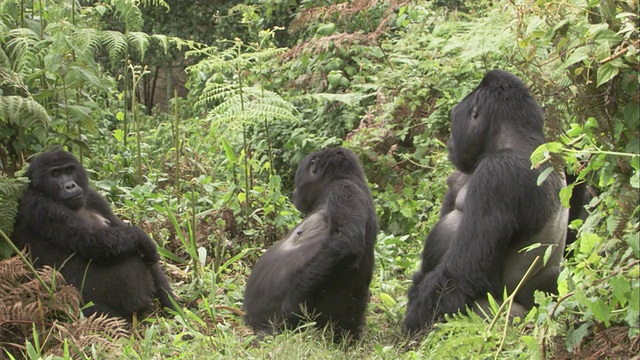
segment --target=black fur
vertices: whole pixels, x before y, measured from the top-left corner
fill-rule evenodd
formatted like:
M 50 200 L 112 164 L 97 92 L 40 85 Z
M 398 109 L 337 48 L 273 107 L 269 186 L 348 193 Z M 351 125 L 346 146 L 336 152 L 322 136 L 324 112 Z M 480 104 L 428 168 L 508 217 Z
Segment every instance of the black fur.
M 281 327 L 296 328 L 307 314 L 321 326 L 333 324 L 338 337 L 348 334 L 354 338 L 358 337 L 365 320 L 365 312 L 369 299 L 369 286 L 371 281 L 374 262 L 374 247 L 378 229 L 373 200 L 362 168 L 356 156 L 349 150 L 342 148 L 329 148 L 310 154 L 300 163 L 295 176 L 296 189 L 293 197 L 295 206 L 305 215 L 305 220 L 291 231 L 286 238 L 272 246 L 255 265 L 247 282 L 244 301 L 247 322 L 258 332 L 268 332 Z
M 536 289 L 552 292 L 557 292 L 556 282 L 566 234 L 567 212 L 559 203 L 558 192 L 564 184 L 563 177 L 555 172 L 539 187 L 536 182 L 541 170 L 531 170 L 530 155 L 536 147 L 544 142 L 542 111 L 519 78 L 507 72 L 495 70 L 486 74 L 479 86 L 463 99 L 452 111 L 452 133 L 448 144 L 449 158 L 457 169 L 448 179 L 449 190 L 445 197 L 439 221 L 429 235 L 424 246 L 421 269 L 414 274 L 404 326 L 411 331 L 428 328 L 445 314 L 464 312 L 466 306 L 473 307 L 486 302 L 486 294 L 491 293 L 496 299 L 501 299 L 505 286 L 510 294 L 538 254 L 542 256 L 549 245 L 554 248 L 546 267 L 538 266 L 516 297 L 516 309 L 527 309 L 533 306 L 533 293 Z M 543 243 L 539 249 L 528 253 L 518 251 L 533 243 Z
M 158 263 L 159 257 L 155 243 L 139 228 L 126 224 L 113 214 L 106 200 L 89 186 L 86 171 L 73 155 L 64 151 L 58 150 L 40 154 L 31 161 L 26 174 L 31 182 L 22 199 L 12 239 L 18 248 L 28 246 L 30 255 L 36 267 L 47 265 L 54 267 L 62 273 L 66 281 L 81 289 L 84 303 L 93 302 L 94 306 L 84 309 L 85 316 L 97 312 L 131 319 L 134 313 L 144 313 L 153 309 L 153 300 L 156 296 L 164 307 L 173 308 L 169 298 L 174 296 L 166 276 Z

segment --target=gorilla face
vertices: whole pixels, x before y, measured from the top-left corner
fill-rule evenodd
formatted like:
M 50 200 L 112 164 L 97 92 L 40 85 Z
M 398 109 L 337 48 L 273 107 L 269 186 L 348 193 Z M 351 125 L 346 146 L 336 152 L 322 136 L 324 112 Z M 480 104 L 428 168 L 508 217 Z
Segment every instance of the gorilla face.
M 451 135 L 447 145 L 449 153 L 449 158 L 452 163 L 463 172 L 470 173 L 475 169 L 486 149 L 487 141 L 490 134 L 492 118 L 486 114 L 487 110 L 478 100 L 483 95 L 480 94 L 481 88 L 476 88 L 473 92 L 468 95 L 457 105 L 451 111 L 452 124 Z
M 43 154 L 36 158 L 30 165 L 27 176 L 32 179 L 31 187 L 44 193 L 68 207 L 68 208 L 76 210 L 81 208 L 85 205 L 84 190 L 88 185 L 88 181 L 86 173 L 81 165 L 76 159 L 65 152 L 61 151 L 50 152 Z
M 295 179 L 295 188 L 293 196 L 293 201 L 295 206 L 301 213 L 306 214 L 312 210 L 321 192 L 317 191 L 323 187 L 323 176 L 321 176 L 317 162 L 317 157 L 311 156 L 304 159 L 300 164 L 296 172 Z

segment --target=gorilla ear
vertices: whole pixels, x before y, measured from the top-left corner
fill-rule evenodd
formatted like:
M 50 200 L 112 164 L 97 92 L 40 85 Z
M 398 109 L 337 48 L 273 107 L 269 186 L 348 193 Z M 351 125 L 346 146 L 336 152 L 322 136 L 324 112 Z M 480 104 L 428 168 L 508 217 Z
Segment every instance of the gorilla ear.
M 315 174 L 317 170 L 316 169 L 316 162 L 317 158 L 315 157 L 311 159 L 310 169 L 310 173 L 313 174 Z
M 474 106 L 472 112 L 472 117 L 473 119 L 477 119 L 477 118 L 479 114 L 479 110 L 477 106 Z

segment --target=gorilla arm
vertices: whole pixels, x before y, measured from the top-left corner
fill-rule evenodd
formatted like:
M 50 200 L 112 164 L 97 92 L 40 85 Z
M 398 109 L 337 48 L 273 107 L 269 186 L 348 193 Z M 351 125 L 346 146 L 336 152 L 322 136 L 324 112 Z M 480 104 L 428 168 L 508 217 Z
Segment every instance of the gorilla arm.
M 34 240 L 57 244 L 61 247 L 77 252 L 82 257 L 101 263 L 107 262 L 130 255 L 140 255 L 149 265 L 159 261 L 155 243 L 139 228 L 132 226 L 113 226 L 114 218 L 117 224 L 125 224 L 112 214 L 97 213 L 110 221 L 112 226 L 94 226 L 94 222 L 87 220 L 87 216 L 83 216 L 77 211 L 69 208 L 47 196 L 39 192 L 28 189 L 25 193 L 25 197 L 28 202 L 27 206 L 21 208 L 26 212 L 18 216 L 33 220 L 27 225 Z M 93 210 L 87 207 L 78 211 L 89 211 Z M 100 196 L 94 192 L 94 196 Z
M 329 228 L 328 237 L 319 249 L 302 269 L 293 276 L 289 290 L 281 309 L 282 313 L 286 316 L 299 313 L 300 309 L 299 305 L 323 282 L 325 278 L 331 274 L 333 267 L 347 259 L 352 258 L 356 261 L 366 250 L 365 236 L 369 205 L 367 203 L 369 196 L 356 184 L 347 180 L 342 180 L 333 183 L 328 191 L 329 195 L 326 204 L 325 212 L 328 217 Z

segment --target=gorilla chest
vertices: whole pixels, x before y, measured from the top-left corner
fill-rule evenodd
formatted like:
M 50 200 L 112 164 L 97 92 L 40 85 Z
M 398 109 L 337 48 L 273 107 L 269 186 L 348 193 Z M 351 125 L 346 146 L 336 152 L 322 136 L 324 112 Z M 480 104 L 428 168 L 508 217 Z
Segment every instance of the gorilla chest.
M 329 225 L 325 210 L 322 209 L 311 214 L 298 226 L 289 234 L 287 238 L 283 240 L 281 251 L 299 251 L 301 247 L 308 247 L 313 248 L 317 247 L 325 241 L 329 233 Z

